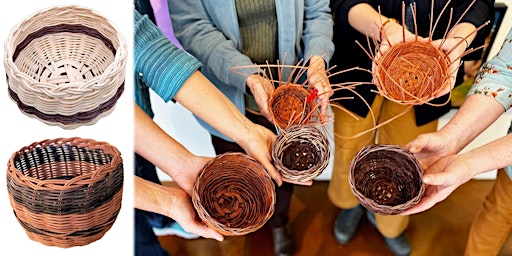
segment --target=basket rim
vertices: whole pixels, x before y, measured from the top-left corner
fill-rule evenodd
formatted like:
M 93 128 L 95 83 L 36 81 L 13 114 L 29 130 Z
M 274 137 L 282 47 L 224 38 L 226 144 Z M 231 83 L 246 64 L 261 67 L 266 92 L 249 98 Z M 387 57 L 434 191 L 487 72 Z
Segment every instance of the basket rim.
M 25 184 L 35 190 L 62 190 L 75 188 L 95 182 L 100 180 L 109 173 L 115 170 L 117 166 L 123 163 L 120 150 L 106 142 L 97 141 L 92 139 L 84 139 L 80 137 L 72 137 L 70 138 L 61 138 L 51 139 L 35 142 L 16 151 L 12 154 L 8 162 L 7 175 L 20 178 Z M 39 145 L 44 144 L 51 144 L 59 141 L 63 141 L 67 143 L 76 142 L 75 146 L 90 146 L 90 149 L 101 149 L 105 154 L 109 154 L 113 157 L 110 163 L 100 166 L 93 171 L 85 174 L 79 175 L 68 180 L 62 179 L 41 180 L 30 176 L 26 176 L 19 170 L 15 167 L 14 158 L 22 152 L 35 148 Z
M 67 5 L 55 5 L 47 8 L 41 9 L 27 16 L 15 25 L 11 30 L 7 39 L 4 44 L 4 63 L 6 67 L 6 72 L 8 68 L 19 77 L 17 78 L 22 78 L 32 84 L 54 85 L 51 83 L 38 82 L 28 75 L 20 71 L 13 60 L 13 55 L 15 47 L 13 39 L 24 24 L 30 24 L 32 19 L 38 16 L 53 11 L 58 10 L 62 11 L 59 13 L 71 12 L 78 9 L 89 13 L 93 15 L 104 22 L 103 26 L 108 25 L 115 31 L 116 38 L 119 43 L 119 45 L 113 58 L 123 63 L 124 63 L 127 58 L 128 53 L 126 40 L 120 32 L 119 28 L 104 15 L 91 8 L 76 4 L 71 4 Z M 109 76 L 109 72 L 104 72 L 100 76 L 94 77 L 86 82 L 73 82 L 67 84 L 70 86 L 90 87 L 98 83 L 98 81 L 104 80 L 106 76 Z M 116 61 L 111 62 L 105 70 L 115 70 Z M 72 23 L 81 24 L 78 20 Z

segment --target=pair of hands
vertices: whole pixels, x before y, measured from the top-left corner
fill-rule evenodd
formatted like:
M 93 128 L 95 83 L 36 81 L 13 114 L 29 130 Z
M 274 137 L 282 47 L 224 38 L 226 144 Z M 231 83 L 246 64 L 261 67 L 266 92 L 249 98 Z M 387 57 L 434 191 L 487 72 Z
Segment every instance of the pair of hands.
M 408 215 L 421 212 L 431 208 L 437 203 L 445 199 L 458 187 L 471 179 L 475 174 L 470 171 L 471 170 L 464 158 L 449 149 L 454 148 L 451 144 L 451 140 L 445 136 L 440 132 L 421 134 L 420 136 L 406 145 L 405 148 L 414 154 L 420 163 L 424 171 L 423 181 L 426 185 L 425 195 L 417 205 L 401 213 L 401 215 Z
M 320 113 L 323 117 L 327 110 L 329 103 L 329 99 L 332 95 L 333 91 L 328 78 L 325 66 L 325 62 L 323 58 L 318 56 L 312 56 L 309 60 L 309 65 L 307 69 L 307 81 L 309 88 L 317 89 L 317 95 L 314 100 L 316 104 L 320 106 Z M 258 74 L 254 74 L 249 76 L 246 82 L 259 107 L 261 114 L 271 122 L 273 121 L 268 105 L 268 102 L 275 89 L 275 88 L 271 81 Z

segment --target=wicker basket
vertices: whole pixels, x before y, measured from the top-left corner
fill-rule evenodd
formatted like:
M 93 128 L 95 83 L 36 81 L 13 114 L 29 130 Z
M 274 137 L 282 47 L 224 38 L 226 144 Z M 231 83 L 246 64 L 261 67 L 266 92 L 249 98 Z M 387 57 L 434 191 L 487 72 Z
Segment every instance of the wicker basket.
M 313 125 L 295 125 L 281 131 L 273 145 L 272 152 L 272 156 L 275 166 L 281 172 L 282 177 L 294 181 L 302 182 L 312 180 L 321 174 L 325 169 L 329 162 L 330 153 L 329 142 L 325 134 Z
M 312 117 L 311 113 L 312 109 L 311 103 L 307 103 L 306 100 L 310 94 L 300 85 L 290 83 L 278 87 L 271 96 L 268 103 L 270 113 L 276 125 L 282 129 L 286 129 L 287 127 L 299 124 L 308 124 Z
M 448 73 L 449 61 L 448 57 L 439 49 L 434 46 L 429 42 L 412 41 L 410 42 L 402 42 L 394 45 L 376 60 L 372 71 L 375 83 L 378 89 L 379 93 L 388 99 L 401 104 L 418 105 L 428 102 L 437 93 L 449 82 L 450 74 Z
M 120 152 L 114 147 L 106 143 L 82 138 L 58 138 L 34 143 L 21 149 L 13 154 L 8 163 L 7 178 L 7 185 L 10 202 L 17 220 L 25 230 L 30 239 L 49 246 L 68 247 L 85 245 L 100 239 L 111 227 L 116 219 L 121 207 L 123 180 L 123 166 Z
M 353 192 L 364 207 L 373 212 L 384 215 L 391 215 L 398 214 L 407 209 L 417 204 L 423 195 L 425 190 L 425 186 L 422 181 L 423 172 L 418 162 L 412 153 L 396 145 L 383 145 L 370 145 L 365 147 L 358 152 L 350 164 L 349 181 Z
M 124 90 L 125 69 L 127 56 L 127 47 L 125 41 L 113 24 L 95 11 L 82 7 L 72 6 L 58 6 L 38 11 L 24 20 L 14 27 L 5 43 L 5 53 L 4 62 L 7 78 L 9 95 L 23 113 L 40 120 L 49 125 L 57 125 L 66 129 L 73 129 L 82 125 L 91 125 L 112 112 L 116 102 Z
M 275 195 L 274 184 L 263 166 L 247 155 L 240 153 L 225 153 L 218 156 L 205 165 L 198 175 L 194 188 L 192 201 L 200 219 L 213 229 L 224 235 L 231 236 L 235 236 L 248 234 L 262 227 L 274 213 Z

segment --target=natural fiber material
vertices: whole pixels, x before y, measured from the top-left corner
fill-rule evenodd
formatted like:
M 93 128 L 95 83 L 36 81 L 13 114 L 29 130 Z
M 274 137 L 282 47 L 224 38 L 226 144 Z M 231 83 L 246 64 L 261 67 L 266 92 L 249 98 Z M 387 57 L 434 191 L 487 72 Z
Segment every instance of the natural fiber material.
M 412 153 L 396 145 L 369 145 L 360 150 L 356 155 L 350 164 L 349 181 L 353 192 L 364 207 L 371 211 L 384 215 L 390 215 L 397 214 L 417 204 L 425 192 L 425 187 L 422 181 L 423 172 L 418 162 Z
M 275 197 L 274 185 L 270 177 L 263 166 L 249 156 L 239 153 L 225 153 L 218 156 L 205 165 L 198 175 L 194 188 L 194 192 L 192 200 L 199 217 L 204 222 L 211 228 L 224 235 L 232 236 L 248 234 L 262 227 L 272 215 L 274 211 Z
M 281 131 L 274 144 L 272 150 L 272 157 L 275 165 L 284 178 L 294 181 L 302 182 L 312 180 L 321 174 L 325 169 L 329 163 L 330 151 L 328 139 L 325 134 L 313 125 L 295 125 Z
M 11 205 L 19 222 L 25 230 L 30 239 L 52 246 L 67 247 L 86 245 L 99 239 L 109 230 L 118 215 L 121 205 L 123 182 L 123 166 L 120 152 L 114 147 L 106 143 L 82 138 L 61 138 L 33 143 L 15 152 L 9 160 L 7 174 L 7 187 Z
M 417 105 L 425 103 L 444 87 L 449 82 L 450 74 L 448 74 L 449 60 L 447 56 L 439 49 L 434 46 L 429 42 L 412 41 L 410 42 L 402 42 L 392 46 L 381 56 L 377 59 L 373 71 L 374 81 L 381 95 L 393 101 L 403 104 Z
M 289 83 L 288 84 L 280 86 L 274 91 L 269 100 L 269 107 L 270 113 L 276 125 L 282 129 L 299 124 L 308 124 L 312 117 L 311 112 L 312 108 L 311 104 L 306 102 L 306 100 L 309 94 L 302 86 Z
M 38 11 L 25 19 L 13 28 L 5 44 L 5 53 L 4 62 L 11 99 L 16 102 L 23 113 L 36 118 L 50 125 L 57 125 L 67 129 L 72 129 L 82 125 L 90 125 L 95 123 L 101 118 L 111 112 L 124 87 L 125 70 L 127 54 L 127 47 L 124 39 L 112 23 L 101 15 L 90 9 L 72 5 L 70 6 L 58 6 Z

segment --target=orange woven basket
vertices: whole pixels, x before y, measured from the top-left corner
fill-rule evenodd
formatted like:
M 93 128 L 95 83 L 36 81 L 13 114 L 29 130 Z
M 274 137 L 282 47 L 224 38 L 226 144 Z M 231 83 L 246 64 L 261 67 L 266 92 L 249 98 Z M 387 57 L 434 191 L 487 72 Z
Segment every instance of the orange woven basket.
M 192 200 L 199 217 L 206 225 L 224 235 L 231 236 L 235 236 L 247 234 L 259 229 L 267 222 L 274 212 L 275 198 L 274 184 L 263 166 L 251 157 L 241 153 L 226 153 L 217 156 L 205 165 L 198 175 L 194 187 Z
M 118 150 L 109 144 L 88 139 L 76 138 L 60 138 L 38 142 L 22 148 L 13 154 L 8 163 L 7 176 L 7 187 L 11 206 L 18 221 L 24 229 L 30 239 L 49 246 L 56 246 L 65 248 L 86 245 L 99 239 L 110 229 L 116 219 L 121 207 L 123 180 L 123 168 L 122 159 Z
M 412 41 L 410 42 L 402 42 L 394 45 L 384 53 L 381 57 L 377 59 L 373 71 L 374 81 L 381 95 L 393 101 L 405 104 L 417 105 L 424 103 L 433 97 L 436 93 L 440 91 L 449 80 L 450 76 L 448 73 L 449 59 L 442 51 L 434 46 L 429 42 Z
M 374 144 L 365 147 L 361 149 L 350 163 L 349 180 L 351 189 L 362 205 L 369 210 L 376 213 L 384 215 L 391 215 L 398 214 L 410 208 L 418 203 L 422 197 L 425 191 L 425 186 L 422 181 L 423 171 L 413 154 L 406 150 L 396 145 Z
M 312 117 L 311 113 L 312 109 L 312 104 L 306 102 L 307 98 L 310 94 L 300 85 L 290 83 L 278 87 L 271 96 L 268 102 L 270 113 L 276 125 L 282 129 L 299 124 L 305 124 L 309 123 Z
M 325 134 L 313 125 L 295 125 L 281 131 L 273 145 L 272 150 L 272 156 L 275 167 L 279 170 L 283 177 L 293 181 L 302 182 L 312 180 L 321 174 L 325 169 L 329 162 L 330 153 L 329 142 Z

